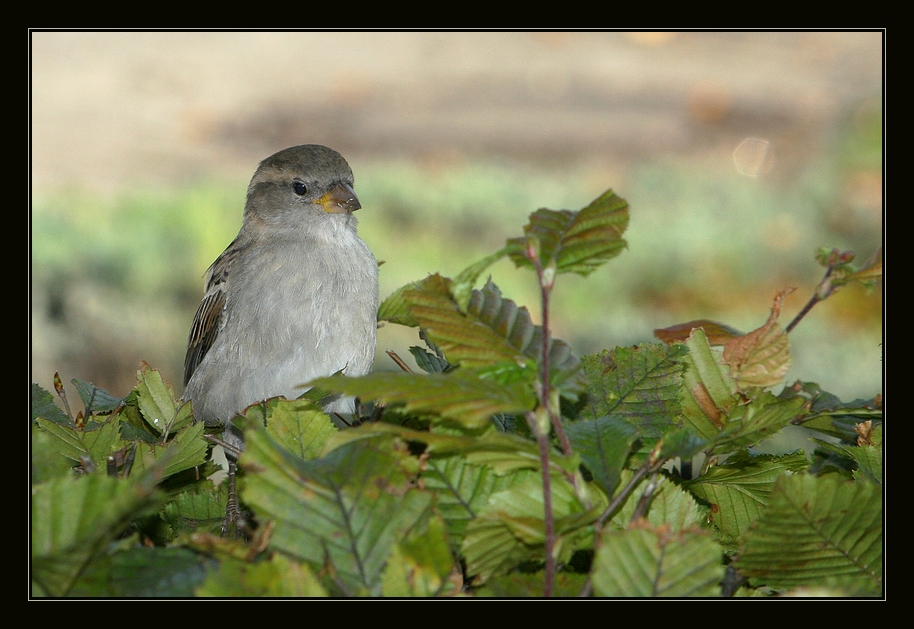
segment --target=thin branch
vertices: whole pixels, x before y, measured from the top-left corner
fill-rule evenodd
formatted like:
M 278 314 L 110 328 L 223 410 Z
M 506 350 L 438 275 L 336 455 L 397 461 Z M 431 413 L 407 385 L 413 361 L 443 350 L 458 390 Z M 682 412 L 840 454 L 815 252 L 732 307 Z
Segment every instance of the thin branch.
M 385 353 L 405 372 L 409 373 L 413 373 L 413 371 L 404 360 L 397 355 L 395 351 L 391 350 L 386 350 Z
M 656 470 L 644 491 L 635 508 L 631 521 L 634 521 L 646 515 L 647 511 L 657 489 L 663 481 L 664 477 L 659 475 Z
M 597 528 L 601 529 L 609 518 L 621 505 L 629 496 L 640 481 L 651 472 L 651 465 L 647 461 L 635 474 L 621 491 L 613 498 L 608 506 L 596 521 Z
M 527 412 L 525 416 L 532 431 L 536 436 L 539 447 L 541 461 L 544 503 L 545 551 L 545 572 L 544 597 L 551 597 L 553 592 L 556 569 L 554 553 L 555 541 L 556 543 L 554 516 L 552 508 L 551 481 L 549 457 L 549 444 L 548 435 L 541 432 L 537 424 L 536 418 L 532 412 Z

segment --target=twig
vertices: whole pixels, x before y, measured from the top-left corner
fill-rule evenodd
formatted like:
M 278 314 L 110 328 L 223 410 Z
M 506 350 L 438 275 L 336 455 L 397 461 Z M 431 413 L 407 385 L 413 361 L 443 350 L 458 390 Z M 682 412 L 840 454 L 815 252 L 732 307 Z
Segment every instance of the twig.
M 413 370 L 407 365 L 405 361 L 398 356 L 395 351 L 391 350 L 386 350 L 385 353 L 404 371 L 408 373 L 413 373 Z
M 657 489 L 664 480 L 663 476 L 658 476 L 657 472 L 655 471 L 637 504 L 631 519 L 633 521 L 645 516 L 649 506 Z
M 220 438 L 213 435 L 204 435 L 204 438 L 214 444 L 222 446 L 227 455 L 232 455 L 237 460 L 240 456 L 243 450 L 231 444 Z
M 596 521 L 597 528 L 601 529 L 609 518 L 629 496 L 637 485 L 645 476 L 651 472 L 651 467 L 650 462 L 646 462 L 635 474 L 623 489 L 613 498 L 608 506 Z
M 534 413 L 528 411 L 525 416 L 532 431 L 536 436 L 540 451 L 542 474 L 544 504 L 545 552 L 545 572 L 544 597 L 551 597 L 553 592 L 556 567 L 554 555 L 555 538 L 554 517 L 551 498 L 551 482 L 549 456 L 549 444 L 548 435 L 543 433 L 539 428 Z

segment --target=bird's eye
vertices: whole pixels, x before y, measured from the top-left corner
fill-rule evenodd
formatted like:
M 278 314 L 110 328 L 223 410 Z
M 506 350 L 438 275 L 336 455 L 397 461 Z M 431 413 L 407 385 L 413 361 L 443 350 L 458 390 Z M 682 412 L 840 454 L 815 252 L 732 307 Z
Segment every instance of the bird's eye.
M 303 195 L 307 193 L 307 187 L 303 182 L 299 181 L 294 181 L 292 185 L 294 192 L 298 195 Z

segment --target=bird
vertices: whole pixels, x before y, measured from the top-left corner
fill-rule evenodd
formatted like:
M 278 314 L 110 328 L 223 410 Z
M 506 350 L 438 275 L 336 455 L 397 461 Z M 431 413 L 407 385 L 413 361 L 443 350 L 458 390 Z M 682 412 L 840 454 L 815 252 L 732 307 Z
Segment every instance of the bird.
M 315 378 L 340 373 L 350 376 L 366 375 L 372 367 L 376 346 L 378 299 L 378 264 L 367 244 L 358 236 L 355 212 L 361 208 L 350 166 L 339 153 L 323 145 L 307 144 L 285 148 L 260 162 L 247 189 L 242 224 L 237 236 L 206 271 L 205 290 L 189 332 L 184 370 L 184 400 L 190 400 L 195 421 L 224 428 L 223 438 L 232 449 L 243 450 L 242 438 L 232 431 L 232 418 L 251 405 L 273 397 L 297 398 L 306 390 L 300 386 Z M 356 410 L 354 397 L 337 397 L 324 403 L 325 412 L 352 416 Z M 229 456 L 229 475 L 234 485 L 235 457 Z

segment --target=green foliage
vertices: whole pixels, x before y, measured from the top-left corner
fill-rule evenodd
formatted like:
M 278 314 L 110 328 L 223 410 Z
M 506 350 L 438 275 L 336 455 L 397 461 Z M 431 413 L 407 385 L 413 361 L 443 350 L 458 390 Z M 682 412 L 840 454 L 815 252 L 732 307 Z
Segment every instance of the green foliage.
M 579 212 L 538 209 L 520 236 L 450 279 L 437 273 L 396 290 L 380 307 L 379 320 L 417 328 L 421 344 L 409 348 L 423 372 L 375 373 L 353 379 L 339 375 L 315 380 L 301 400 L 270 399 L 246 408 L 234 421 L 246 444 L 237 464 L 243 538 L 231 539 L 219 535 L 229 494 L 211 457 L 213 440 L 158 372 L 143 365 L 132 393 L 120 400 L 86 383 L 74 381 L 83 409 L 74 417 L 59 386 L 63 413 L 46 390 L 32 386 L 32 596 L 133 597 L 511 596 L 691 597 L 799 595 L 812 591 L 838 596 L 882 596 L 882 397 L 845 403 L 811 383 L 782 384 L 791 353 L 786 330 L 779 326 L 780 295 L 764 325 L 744 335 L 721 323 L 698 321 L 657 332 L 664 342 L 618 347 L 578 358 L 549 328 L 551 290 L 563 272 L 586 276 L 622 251 L 629 213 L 627 203 L 609 191 Z M 540 324 L 489 280 L 477 287 L 486 269 L 504 258 L 534 272 L 541 297 Z M 340 431 L 318 404 L 321 395 L 351 394 L 375 405 L 371 415 Z M 808 432 L 807 449 L 763 453 L 759 444 L 799 424 Z M 835 282 L 878 279 L 882 265 L 855 271 L 845 257 L 825 261 Z

